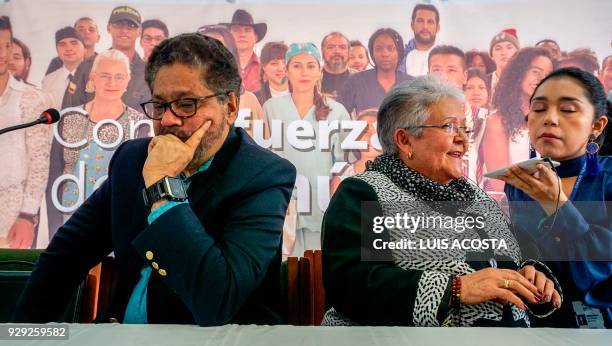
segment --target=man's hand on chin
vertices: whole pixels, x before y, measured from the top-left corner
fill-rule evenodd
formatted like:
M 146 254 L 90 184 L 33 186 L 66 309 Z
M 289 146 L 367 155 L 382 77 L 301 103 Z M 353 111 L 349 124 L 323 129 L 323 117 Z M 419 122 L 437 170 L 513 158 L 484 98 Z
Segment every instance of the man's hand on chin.
M 193 158 L 196 150 L 200 144 L 203 137 L 211 125 L 212 121 L 208 120 L 197 130 L 196 130 L 186 142 L 182 142 L 179 138 L 171 134 L 161 135 L 154 137 L 150 142 L 148 148 L 148 155 L 143 168 L 142 174 L 147 188 L 166 176 L 175 177 L 186 168 Z

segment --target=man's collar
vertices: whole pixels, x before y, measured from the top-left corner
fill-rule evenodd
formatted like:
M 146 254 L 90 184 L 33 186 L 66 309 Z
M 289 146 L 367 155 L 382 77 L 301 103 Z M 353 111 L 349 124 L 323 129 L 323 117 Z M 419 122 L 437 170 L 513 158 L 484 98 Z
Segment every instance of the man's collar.
M 248 64 L 252 64 L 254 63 L 259 64 L 260 61 L 258 56 L 257 56 L 255 52 L 253 52 L 250 59 L 249 60 Z
M 185 180 L 191 180 L 194 176 L 203 172 L 207 170 L 210 166 L 211 165 L 214 158 L 214 154 L 212 157 L 200 165 L 200 166 L 192 175 L 188 177 L 184 177 Z M 184 176 L 184 173 L 182 173 L 180 174 Z
M 7 84 L 7 89 L 9 88 L 20 91 L 24 90 L 26 86 L 26 84 L 21 81 L 17 80 L 10 72 L 9 74 L 9 78 Z

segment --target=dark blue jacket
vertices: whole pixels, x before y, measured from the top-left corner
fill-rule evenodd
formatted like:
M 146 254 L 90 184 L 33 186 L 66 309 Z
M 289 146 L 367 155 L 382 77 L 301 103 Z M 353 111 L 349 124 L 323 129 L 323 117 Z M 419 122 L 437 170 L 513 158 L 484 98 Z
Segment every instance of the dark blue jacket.
M 554 214 L 547 217 L 540 205 L 524 192 L 507 184 L 505 190 L 509 200 L 512 222 L 519 232 L 528 232 L 539 245 L 542 257 L 554 272 L 564 292 L 564 305 L 555 317 L 553 326 L 574 327 L 575 321 L 572 309 L 572 301 L 580 301 L 590 306 L 601 309 L 604 318 L 611 316 L 612 306 L 612 209 L 612 158 L 599 156 L 601 171 L 597 176 L 584 175 L 580 182 L 576 183 L 571 199 L 560 208 L 555 219 Z M 584 164 L 584 156 L 561 164 L 557 170 L 563 169 L 565 164 L 580 167 Z
M 49 322 L 59 318 L 78 283 L 82 281 L 89 270 L 112 251 L 116 259 L 118 277 L 107 314 L 98 315 L 97 321 L 107 321 L 112 318 L 122 321 L 126 306 L 143 265 L 156 263 L 147 290 L 147 310 L 149 323 L 197 324 L 205 326 L 239 323 L 275 324 L 281 322 L 279 269 L 281 257 L 282 227 L 296 175 L 295 167 L 286 160 L 258 146 L 242 129 L 233 128 L 207 171 L 195 176 L 188 192 L 190 203 L 171 208 L 149 225 L 141 191 L 144 186 L 142 170 L 147 154 L 148 139 L 128 141 L 118 148 L 109 166 L 109 177 L 57 232 L 47 249 L 41 256 L 19 301 L 15 322 Z M 166 275 L 159 274 L 162 268 Z

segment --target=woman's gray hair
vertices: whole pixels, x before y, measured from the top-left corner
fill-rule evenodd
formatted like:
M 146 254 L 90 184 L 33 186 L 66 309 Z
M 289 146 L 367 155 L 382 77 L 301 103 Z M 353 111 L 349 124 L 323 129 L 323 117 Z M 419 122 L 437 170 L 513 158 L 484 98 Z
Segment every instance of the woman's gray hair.
M 394 133 L 397 128 L 416 127 L 421 126 L 430 116 L 430 107 L 445 97 L 449 97 L 464 103 L 464 96 L 461 90 L 437 77 L 427 76 L 421 76 L 409 81 L 406 81 L 395 86 L 385 97 L 378 111 L 377 128 L 377 132 L 384 154 L 393 154 L 397 153 L 397 147 L 394 141 Z M 418 138 L 421 134 L 421 129 L 417 128 L 407 130 Z
M 101 60 L 105 59 L 122 62 L 126 66 L 128 77 L 131 74 L 129 58 L 122 52 L 118 50 L 114 49 L 107 49 L 109 50 L 104 50 L 98 53 L 95 58 L 92 67 L 91 72 L 95 72 Z

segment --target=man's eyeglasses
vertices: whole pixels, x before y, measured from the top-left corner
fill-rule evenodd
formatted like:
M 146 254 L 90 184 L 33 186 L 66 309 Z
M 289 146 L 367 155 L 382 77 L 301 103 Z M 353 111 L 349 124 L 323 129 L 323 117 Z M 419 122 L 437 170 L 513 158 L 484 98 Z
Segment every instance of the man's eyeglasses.
M 405 127 L 404 129 L 411 130 L 411 129 L 430 128 L 436 128 L 444 130 L 447 134 L 462 133 L 463 133 L 469 136 L 473 133 L 473 128 L 465 126 L 459 126 L 453 123 L 447 123 L 449 124 L 439 125 L 425 125 Z
M 209 99 L 223 95 L 227 95 L 228 91 L 225 91 L 206 96 L 195 98 L 183 98 L 165 102 L 149 101 L 140 104 L 146 116 L 154 120 L 160 120 L 168 108 L 174 116 L 181 118 L 189 118 L 197 113 L 198 107 L 201 103 Z

